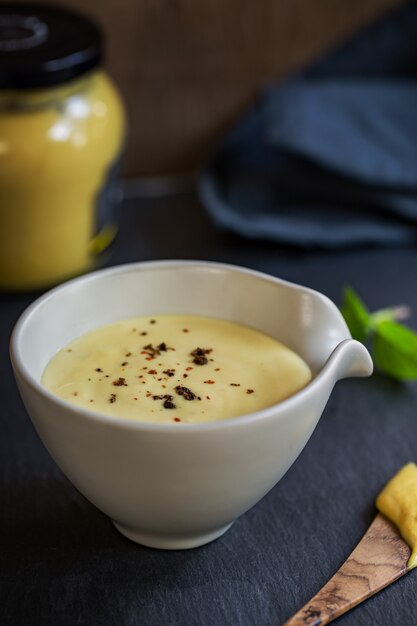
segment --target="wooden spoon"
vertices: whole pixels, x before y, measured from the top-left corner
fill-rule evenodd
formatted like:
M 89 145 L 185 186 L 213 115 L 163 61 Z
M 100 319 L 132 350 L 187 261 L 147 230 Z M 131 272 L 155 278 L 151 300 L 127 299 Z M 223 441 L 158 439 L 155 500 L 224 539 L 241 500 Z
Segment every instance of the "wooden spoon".
M 349 557 L 336 573 L 309 602 L 284 624 L 284 626 L 321 626 L 327 624 L 390 584 L 409 571 L 407 563 L 411 551 L 409 546 L 401 537 L 398 530 L 386 517 L 379 512 L 363 537 Z

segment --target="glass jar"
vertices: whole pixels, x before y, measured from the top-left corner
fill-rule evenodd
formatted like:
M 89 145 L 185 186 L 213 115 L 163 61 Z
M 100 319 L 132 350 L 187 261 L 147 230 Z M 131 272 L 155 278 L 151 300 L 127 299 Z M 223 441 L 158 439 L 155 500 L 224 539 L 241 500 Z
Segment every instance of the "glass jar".
M 21 5 L 0 5 L 0 287 L 4 289 L 26 289 L 43 288 L 89 269 L 96 264 L 116 234 L 117 208 L 121 199 L 121 191 L 118 181 L 119 165 L 125 130 L 123 107 L 116 89 L 101 67 L 102 43 L 101 33 L 93 23 L 78 14 L 51 7 Z

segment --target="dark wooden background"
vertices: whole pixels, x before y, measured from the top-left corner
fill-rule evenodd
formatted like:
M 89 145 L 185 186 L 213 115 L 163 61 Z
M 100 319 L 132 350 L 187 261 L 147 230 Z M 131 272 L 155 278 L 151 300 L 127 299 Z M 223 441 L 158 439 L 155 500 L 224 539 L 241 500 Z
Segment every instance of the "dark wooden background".
M 319 55 L 392 7 L 401 4 L 401 0 L 65 0 L 49 0 L 49 3 L 71 6 L 91 14 L 101 23 L 108 35 L 107 67 L 122 91 L 127 109 L 130 129 L 125 164 L 125 174 L 138 176 L 188 171 L 197 168 L 223 131 L 250 103 L 261 86 L 269 81 L 281 78 Z

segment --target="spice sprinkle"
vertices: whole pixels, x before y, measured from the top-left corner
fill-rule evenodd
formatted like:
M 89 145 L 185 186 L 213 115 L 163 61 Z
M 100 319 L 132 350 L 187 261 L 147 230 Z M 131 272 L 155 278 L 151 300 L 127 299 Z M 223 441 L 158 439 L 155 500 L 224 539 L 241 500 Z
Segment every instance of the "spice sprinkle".
M 42 377 L 42 384 L 67 401 L 97 412 L 145 422 L 167 423 L 178 420 L 182 423 L 197 423 L 230 418 L 255 411 L 280 401 L 303 387 L 311 379 L 311 373 L 306 363 L 297 355 L 271 337 L 251 328 L 220 319 L 188 315 L 160 315 L 153 317 L 141 317 L 108 325 L 81 336 L 62 348 L 49 363 Z M 206 385 L 211 387 L 209 396 Z M 99 376 L 92 375 L 94 370 Z

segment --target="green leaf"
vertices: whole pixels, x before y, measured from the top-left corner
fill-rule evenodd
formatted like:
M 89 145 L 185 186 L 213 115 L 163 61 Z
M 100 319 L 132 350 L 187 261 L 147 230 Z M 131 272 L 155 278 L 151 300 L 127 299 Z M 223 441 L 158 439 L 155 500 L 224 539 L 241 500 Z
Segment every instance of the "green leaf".
M 417 379 L 417 334 L 405 327 L 393 321 L 383 321 L 376 325 L 373 343 L 373 356 L 375 364 L 379 369 L 388 375 L 399 380 L 412 380 Z
M 372 328 L 372 320 L 367 308 L 353 289 L 348 287 L 343 290 L 343 302 L 341 308 L 341 312 L 344 318 L 353 338 L 363 342 L 367 339 Z

